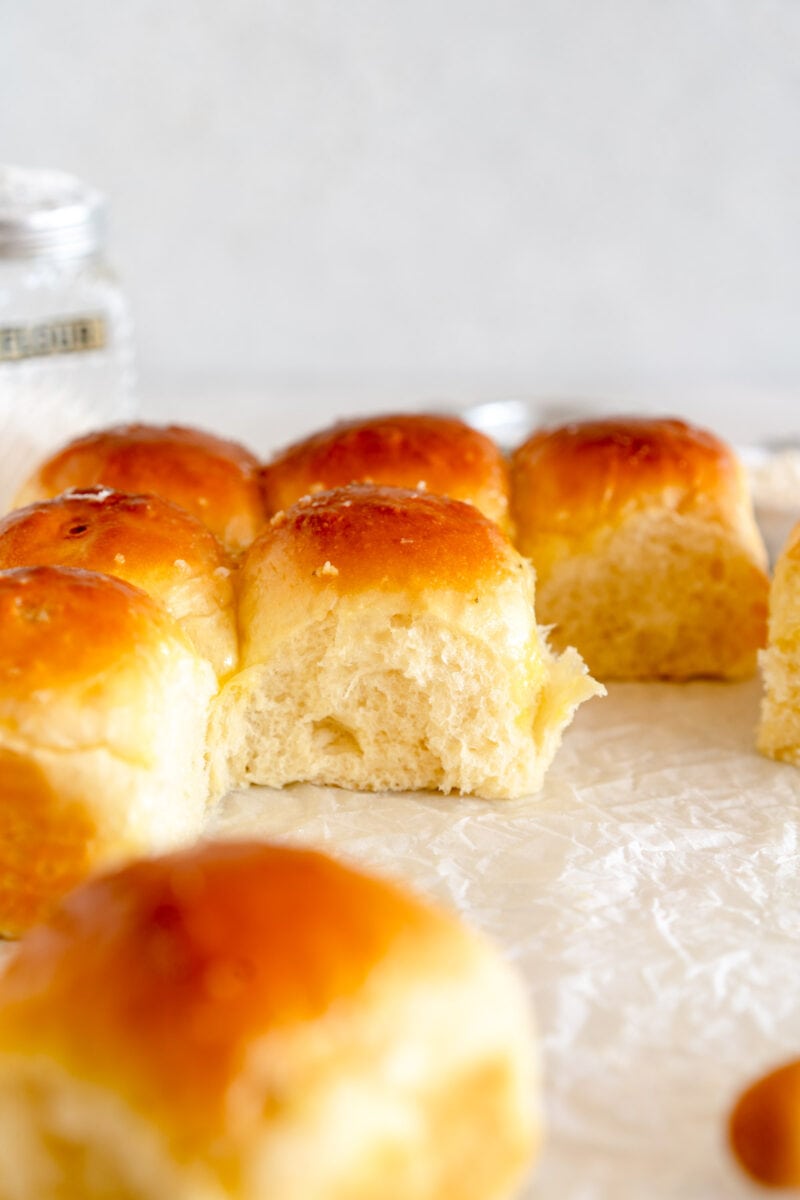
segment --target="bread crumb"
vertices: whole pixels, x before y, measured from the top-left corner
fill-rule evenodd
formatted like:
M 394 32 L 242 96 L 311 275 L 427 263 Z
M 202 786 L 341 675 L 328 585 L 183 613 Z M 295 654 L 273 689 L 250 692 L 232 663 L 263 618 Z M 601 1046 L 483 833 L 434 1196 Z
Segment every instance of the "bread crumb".
M 115 563 L 122 565 L 126 563 L 126 558 L 124 554 L 118 552 L 115 554 L 114 559 Z
M 424 492 L 427 490 L 427 480 L 419 480 L 415 485 L 417 490 Z
M 322 566 L 314 570 L 312 574 L 316 577 L 327 576 L 338 576 L 339 574 L 338 568 L 331 564 L 327 559 Z
M 214 570 L 213 574 L 214 576 L 222 579 L 226 579 L 231 575 L 231 571 L 228 567 L 220 566 Z
M 414 544 L 414 539 L 408 538 L 400 538 L 400 545 L 407 545 Z
M 190 570 L 188 562 L 185 560 L 179 558 L 179 559 L 174 560 L 174 565 L 178 570 L 186 572 Z
M 271 517 L 269 523 L 272 528 L 280 528 L 286 521 L 286 515 L 284 510 L 279 510 Z
M 90 502 L 101 503 L 115 494 L 114 489 L 103 487 L 99 485 L 85 489 L 74 488 L 69 490 L 70 498 L 85 500 Z

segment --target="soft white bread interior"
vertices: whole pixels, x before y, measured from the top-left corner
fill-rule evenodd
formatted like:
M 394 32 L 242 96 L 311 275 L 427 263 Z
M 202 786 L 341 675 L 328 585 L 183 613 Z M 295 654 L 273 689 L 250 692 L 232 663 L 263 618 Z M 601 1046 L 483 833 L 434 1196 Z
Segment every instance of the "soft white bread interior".
M 205 758 L 207 713 L 217 683 L 210 665 L 198 656 L 177 624 L 155 601 L 130 585 L 103 575 L 60 566 L 0 571 L 0 934 L 17 935 L 47 913 L 58 898 L 93 870 L 131 855 L 176 845 L 199 832 L 208 792 Z
M 537 433 L 518 449 L 512 461 L 512 507 L 519 549 L 532 560 L 537 572 L 537 616 L 552 628 L 554 646 L 575 645 L 599 678 L 742 678 L 753 673 L 758 649 L 765 643 L 768 582 L 765 550 L 754 520 L 744 472 L 731 449 L 714 436 L 680 421 L 623 418 L 579 423 Z
M 244 558 L 239 586 L 240 670 L 223 689 L 214 706 L 210 744 L 214 789 L 245 781 L 276 786 L 299 780 L 369 790 L 439 789 L 497 799 L 536 792 L 579 703 L 602 690 L 587 674 L 580 658 L 572 649 L 555 658 L 535 622 L 533 572 L 495 523 L 460 501 L 403 489 L 355 486 L 318 494 L 275 516 Z
M 763 754 L 800 766 L 800 523 L 793 530 L 777 560 L 770 592 L 768 646 L 761 659 L 764 692 L 758 734 L 758 748 Z
M 266 510 L 271 515 L 292 505 L 306 495 L 355 483 L 405 487 L 446 495 L 472 504 L 509 531 L 509 487 L 507 462 L 493 440 L 456 417 L 440 414 L 394 414 L 340 422 L 291 445 L 277 455 L 263 468 L 262 477 Z
M 179 505 L 199 518 L 232 553 L 241 553 L 265 524 L 257 459 L 242 445 L 194 428 L 135 424 L 96 430 L 67 444 L 40 465 L 17 495 L 14 507 L 23 507 L 34 502 L 52 498 L 70 489 L 83 489 L 97 485 L 132 494 L 153 494 Z
M 133 584 L 158 600 L 181 626 L 199 653 L 210 661 L 219 677 L 228 675 L 235 667 L 238 652 L 232 578 L 234 562 L 216 538 L 198 518 L 176 505 L 151 495 L 129 495 L 98 486 L 81 491 L 70 491 L 50 501 L 41 502 L 14 511 L 0 521 L 0 570 L 37 565 L 60 565 L 109 574 Z
M 518 981 L 494 950 L 452 918 L 387 885 L 317 854 L 256 844 L 205 845 L 180 854 L 135 864 L 81 888 L 22 943 L 0 981 L 0 1132 L 11 1152 L 0 1155 L 0 1195 L 11 1200 L 423 1200 L 500 1200 L 511 1195 L 539 1142 L 538 1080 L 529 1015 Z

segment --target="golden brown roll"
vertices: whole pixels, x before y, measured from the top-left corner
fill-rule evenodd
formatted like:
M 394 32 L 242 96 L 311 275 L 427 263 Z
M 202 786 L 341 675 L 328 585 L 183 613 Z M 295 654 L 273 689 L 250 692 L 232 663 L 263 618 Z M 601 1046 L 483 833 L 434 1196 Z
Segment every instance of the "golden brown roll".
M 538 575 L 537 610 L 540 621 L 553 627 L 554 646 L 575 645 L 599 678 L 641 678 L 742 677 L 751 674 L 765 637 L 767 588 L 766 554 L 753 517 L 744 473 L 732 450 L 713 435 L 676 420 L 621 418 L 572 424 L 534 434 L 514 455 L 512 466 L 512 511 L 521 551 L 531 559 Z
M 311 496 L 276 517 L 246 555 L 239 582 L 240 672 L 226 685 L 216 702 L 211 745 L 215 790 L 244 781 L 278 786 L 300 780 L 364 789 L 438 789 L 500 799 L 536 791 L 578 704 L 602 689 L 589 678 L 578 655 L 570 649 L 556 659 L 534 621 L 534 573 L 497 526 L 470 505 L 440 496 L 409 490 L 355 485 Z
M 768 646 L 761 661 L 764 692 L 758 736 L 758 748 L 765 755 L 800 766 L 800 523 L 793 530 L 776 563 L 770 592 Z
M 270 514 L 286 509 L 303 496 L 353 483 L 368 483 L 419 489 L 469 502 L 508 531 L 509 490 L 507 465 L 497 446 L 489 438 L 455 417 L 432 415 L 394 415 L 342 422 L 300 441 L 280 453 L 263 469 L 263 482 L 266 507 Z
M 135 864 L 81 888 L 21 944 L 0 981 L 0 1136 L 15 1153 L 0 1155 L 0 1195 L 22 1200 L 331 1200 L 497 1200 L 509 1196 L 539 1141 L 536 1073 L 529 1019 L 518 982 L 493 949 L 451 918 L 382 883 L 311 852 L 230 842 Z
M 233 561 L 205 525 L 187 511 L 156 496 L 129 495 L 100 487 L 71 492 L 12 512 L 0 522 L 0 571 L 20 566 L 61 565 L 109 574 L 135 585 L 159 601 L 179 623 L 200 654 L 211 662 L 218 676 L 232 672 L 238 656 L 232 581 Z
M 154 600 L 129 585 L 107 576 L 69 568 L 47 566 L 0 572 L 0 934 L 16 935 L 48 912 L 55 901 L 91 870 L 130 855 L 175 845 L 198 830 L 206 801 L 205 730 L 209 700 L 216 686 L 212 668 L 196 654 L 178 625 Z
M 15 501 L 15 508 L 53 497 L 69 489 L 102 485 L 122 492 L 154 494 L 177 504 L 198 517 L 233 554 L 245 549 L 265 524 L 256 458 L 241 445 L 192 428 L 136 424 L 99 430 L 74 440 L 43 463 L 22 489 Z
M 760 1183 L 779 1188 L 800 1188 L 800 1061 L 793 1061 L 767 1074 L 749 1086 L 738 1099 L 729 1120 L 729 1137 L 732 1149 L 742 1167 Z

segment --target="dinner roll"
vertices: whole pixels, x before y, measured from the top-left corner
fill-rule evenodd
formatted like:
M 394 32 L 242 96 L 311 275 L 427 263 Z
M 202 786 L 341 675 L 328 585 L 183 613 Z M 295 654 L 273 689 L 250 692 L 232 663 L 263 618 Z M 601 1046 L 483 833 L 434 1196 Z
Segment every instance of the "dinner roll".
M 289 447 L 274 458 L 262 472 L 266 507 L 270 514 L 287 508 L 306 495 L 356 482 L 415 488 L 469 502 L 508 531 L 509 521 L 509 492 L 507 464 L 498 448 L 489 438 L 455 417 L 440 415 L 410 415 L 406 414 L 340 422 Z
M 471 506 L 451 499 L 410 490 L 355 485 L 310 497 L 276 516 L 245 557 L 239 582 L 240 670 L 220 693 L 212 720 L 211 750 L 216 788 L 244 781 L 275 786 L 302 780 L 361 789 L 437 789 L 500 799 L 536 791 L 578 704 L 602 689 L 588 677 L 580 657 L 571 649 L 556 659 L 534 622 L 534 573 L 497 526 Z
M 800 1061 L 792 1061 L 753 1082 L 739 1097 L 729 1120 L 729 1137 L 732 1149 L 742 1167 L 759 1182 L 775 1188 L 800 1187 Z
M 710 434 L 676 420 L 621 418 L 571 424 L 534 434 L 514 455 L 512 466 L 512 505 L 520 549 L 532 560 L 538 576 L 537 610 L 540 621 L 553 627 L 554 646 L 575 645 L 598 677 L 686 679 L 701 676 L 735 678 L 751 675 L 765 632 L 767 590 L 766 554 L 753 517 L 743 470 L 729 447 Z
M 227 843 L 134 864 L 82 887 L 21 944 L 0 981 L 0 1134 L 14 1152 L 0 1156 L 0 1196 L 21 1200 L 375 1200 L 496 1200 L 509 1195 L 539 1141 L 536 1078 L 528 1014 L 518 981 L 491 948 L 455 920 L 387 885 L 315 853 L 250 843 Z
M 800 766 L 800 523 L 792 532 L 776 563 L 770 594 L 768 647 L 761 657 L 764 692 L 758 736 L 758 746 L 762 753 Z
M 219 676 L 232 671 L 238 656 L 232 581 L 232 560 L 202 522 L 182 508 L 154 496 L 130 495 L 99 487 L 76 491 L 14 511 L 0 522 L 0 569 L 47 564 L 75 567 L 116 576 L 142 589 L 159 601 L 179 623 L 200 654 L 211 662 Z
M 53 902 L 90 871 L 127 855 L 172 846 L 197 831 L 208 795 L 204 758 L 207 709 L 216 684 L 211 666 L 197 656 L 177 624 L 154 600 L 129 585 L 111 577 L 70 568 L 46 566 L 0 572 L 0 934 L 17 935 L 48 912 Z
M 43 463 L 17 495 L 15 508 L 51 498 L 69 489 L 103 485 L 123 492 L 155 494 L 184 508 L 199 518 L 232 553 L 241 552 L 265 524 L 255 456 L 238 444 L 195 429 L 181 427 L 135 424 L 98 430 L 73 441 Z

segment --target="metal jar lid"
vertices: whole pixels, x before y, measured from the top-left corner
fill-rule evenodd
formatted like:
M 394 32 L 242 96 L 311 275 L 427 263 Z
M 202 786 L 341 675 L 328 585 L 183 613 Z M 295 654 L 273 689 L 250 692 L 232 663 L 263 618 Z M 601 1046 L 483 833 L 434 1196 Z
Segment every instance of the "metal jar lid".
M 80 257 L 94 253 L 104 242 L 106 203 L 101 193 L 72 176 L 61 171 L 32 169 L 0 165 L 0 258 L 22 258 L 42 256 L 63 258 Z

